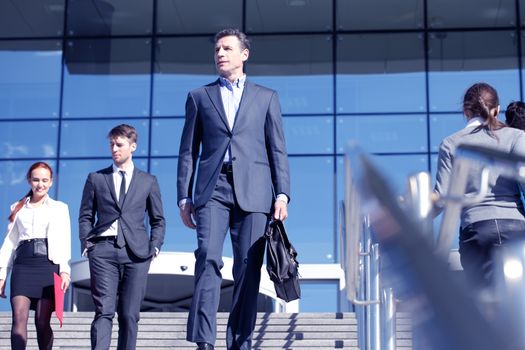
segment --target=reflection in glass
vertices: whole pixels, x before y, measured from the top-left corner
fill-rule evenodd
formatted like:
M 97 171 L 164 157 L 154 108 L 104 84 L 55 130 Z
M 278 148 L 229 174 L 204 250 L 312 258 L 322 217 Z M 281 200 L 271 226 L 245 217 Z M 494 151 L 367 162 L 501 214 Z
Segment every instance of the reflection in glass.
M 333 152 L 333 117 L 283 117 L 283 123 L 288 154 L 324 154 Z
M 400 34 L 375 34 L 341 35 L 338 44 L 337 65 L 338 69 L 337 84 L 337 112 L 342 113 L 387 112 L 426 112 L 426 105 L 423 40 L 419 34 L 407 33 Z
M 333 185 L 334 177 L 332 157 L 289 157 L 292 190 L 289 210 L 290 215 L 286 222 L 287 232 L 299 254 L 298 260 L 303 263 L 335 263 L 335 246 L 333 214 L 334 210 Z
M 212 82 L 219 78 L 215 71 L 214 60 L 214 45 L 211 38 L 166 38 L 158 39 L 156 43 L 156 53 L 155 72 L 153 94 L 153 115 L 158 116 L 184 116 L 185 110 L 185 102 L 189 91 Z
M 248 79 L 277 91 L 279 96 L 283 113 L 312 114 L 333 112 L 333 85 L 332 44 L 331 37 L 326 35 L 310 36 L 262 36 L 253 37 L 252 49 L 247 69 Z
M 429 38 L 429 99 L 430 111 L 460 112 L 462 108 L 462 99 L 467 88 L 477 82 L 487 82 L 497 90 L 500 100 L 503 104 L 520 99 L 520 91 L 517 55 L 517 49 L 513 32 L 503 31 L 492 32 L 488 31 L 477 32 L 448 32 L 430 33 Z
M 138 135 L 137 148 L 133 156 L 138 157 L 148 156 L 149 132 L 149 121 L 142 119 L 135 119 L 131 120 L 100 120 L 66 121 L 62 122 L 61 157 L 106 157 L 111 158 L 111 153 L 107 136 L 109 131 L 114 127 L 120 124 L 128 124 L 136 128 Z
M 63 109 L 65 117 L 121 117 L 144 116 L 149 114 L 150 94 L 150 67 L 151 51 L 149 39 L 83 39 L 81 40 L 68 40 L 66 47 L 66 69 L 64 73 L 64 86 Z
M 339 285 L 338 281 L 325 281 L 321 282 L 307 281 L 301 281 L 300 285 L 301 287 L 300 312 L 336 312 L 340 311 L 338 308 L 338 299 Z
M 332 3 L 324 0 L 255 0 L 246 2 L 246 22 L 247 32 L 268 32 L 329 31 L 332 29 Z M 293 17 L 293 21 L 289 20 Z
M 57 118 L 59 113 L 61 65 L 62 55 L 61 50 L 62 46 L 61 41 L 51 40 L 28 40 L 26 41 L 0 41 L 0 118 Z
M 157 32 L 164 34 L 209 33 L 213 34 L 218 31 L 224 28 L 242 28 L 242 18 L 243 0 L 194 0 L 190 1 L 184 0 L 157 0 Z
M 372 116 L 346 116 L 337 118 L 337 135 L 338 153 L 343 153 L 349 140 L 356 141 L 367 153 L 390 153 L 413 152 L 427 152 L 427 120 L 425 115 L 416 115 Z
M 28 0 L 24 1 L 0 1 L 0 37 L 8 38 L 29 37 L 48 37 L 61 36 L 64 24 L 64 16 L 65 0 Z
M 45 158 L 56 157 L 56 153 L 58 133 L 58 121 L 33 121 L 29 122 L 20 121 L 16 122 L 0 122 L 0 158 L 30 158 L 41 157 Z
M 391 184 L 391 188 L 396 194 L 401 194 L 406 192 L 406 181 L 407 177 L 421 171 L 429 171 L 428 158 L 425 153 L 424 155 L 377 155 L 372 157 L 373 161 L 378 167 L 380 171 L 388 177 L 387 181 Z
M 460 130 L 466 126 L 466 120 L 463 114 L 444 115 L 440 114 L 435 114 L 430 116 L 430 126 L 431 152 L 438 152 L 440 144 L 444 138 Z
M 424 20 L 424 12 L 423 0 L 398 1 L 384 0 L 370 0 L 358 2 L 354 1 L 337 0 L 337 29 L 342 30 L 392 29 L 409 29 L 422 28 Z
M 504 27 L 516 24 L 515 6 L 515 0 L 474 0 L 466 1 L 444 0 L 427 0 L 428 24 L 429 28 L 450 28 L 485 27 Z
M 152 33 L 153 7 L 154 1 L 132 0 L 100 0 L 96 1 L 74 0 L 68 0 L 68 6 L 67 35 L 74 36 L 104 36 L 119 35 L 148 34 Z
M 173 119 L 161 118 L 152 120 L 152 137 L 151 148 L 152 146 L 151 155 L 154 156 L 178 156 L 181 135 L 185 120 L 183 118 Z

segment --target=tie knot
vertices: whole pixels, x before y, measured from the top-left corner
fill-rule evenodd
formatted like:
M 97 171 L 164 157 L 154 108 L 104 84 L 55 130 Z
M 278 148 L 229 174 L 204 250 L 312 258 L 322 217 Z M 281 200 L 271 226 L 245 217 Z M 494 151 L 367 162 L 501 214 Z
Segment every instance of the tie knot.
M 120 175 L 123 177 L 125 176 L 125 171 L 121 170 L 119 170 Z

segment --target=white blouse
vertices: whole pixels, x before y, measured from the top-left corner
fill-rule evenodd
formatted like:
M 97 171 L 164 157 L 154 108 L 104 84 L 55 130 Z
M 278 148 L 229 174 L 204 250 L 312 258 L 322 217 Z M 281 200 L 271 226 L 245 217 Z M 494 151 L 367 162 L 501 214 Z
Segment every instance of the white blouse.
M 36 208 L 32 207 L 28 200 L 20 210 L 17 215 L 16 224 L 19 235 L 19 241 L 37 238 L 47 238 L 47 232 L 49 224 L 51 218 L 49 208 L 47 205 L 41 205 Z

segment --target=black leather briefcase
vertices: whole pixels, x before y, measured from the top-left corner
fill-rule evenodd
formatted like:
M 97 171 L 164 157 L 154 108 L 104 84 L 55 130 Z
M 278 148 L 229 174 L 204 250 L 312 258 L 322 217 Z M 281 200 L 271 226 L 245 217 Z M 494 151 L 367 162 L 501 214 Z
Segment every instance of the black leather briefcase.
M 299 264 L 296 259 L 297 252 L 289 240 L 285 231 L 282 221 L 271 220 L 268 225 L 265 233 L 266 241 L 266 254 L 267 270 L 270 278 L 274 284 L 277 296 L 284 301 L 289 302 L 300 298 L 299 271 L 298 272 Z

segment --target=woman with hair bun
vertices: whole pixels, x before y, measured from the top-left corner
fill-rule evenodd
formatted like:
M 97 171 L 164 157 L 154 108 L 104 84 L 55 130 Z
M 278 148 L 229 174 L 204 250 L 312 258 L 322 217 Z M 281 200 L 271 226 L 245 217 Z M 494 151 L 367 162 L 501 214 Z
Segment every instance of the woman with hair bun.
M 53 172 L 50 166 L 44 162 L 37 162 L 30 167 L 26 175 L 30 188 L 29 192 L 22 198 L 11 206 L 6 236 L 0 250 L 0 296 L 5 298 L 5 282 L 8 274 L 11 269 L 11 292 L 10 299 L 12 310 L 11 349 L 26 349 L 27 339 L 27 327 L 30 309 L 35 310 L 35 323 L 39 349 L 52 349 L 53 343 L 53 332 L 50 325 L 51 315 L 55 308 L 54 297 L 54 280 L 53 273 L 59 274 L 61 278 L 61 288 L 65 291 L 70 283 L 70 269 L 69 262 L 71 254 L 70 244 L 71 240 L 70 221 L 68 206 L 64 202 L 56 201 L 49 197 L 48 192 L 53 184 Z
M 493 254 L 498 247 L 511 241 L 525 239 L 525 224 L 524 209 L 520 199 L 519 188 L 516 181 L 500 176 L 501 172 L 496 169 L 491 169 L 487 196 L 480 202 L 467 205 L 462 208 L 459 244 L 460 259 L 467 279 L 473 287 L 479 287 L 479 291 L 492 285 L 493 265 Z M 504 152 L 525 156 L 525 132 L 508 127 L 498 119 L 500 108 L 498 94 L 493 87 L 485 83 L 476 83 L 465 92 L 463 103 L 463 112 L 467 121 L 465 128 L 445 138 L 440 145 L 435 191 L 439 195 L 446 196 L 449 186 L 455 151 L 459 144 L 488 147 Z M 474 166 L 469 169 L 466 188 L 466 193 L 478 193 L 480 189 L 480 167 Z

